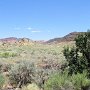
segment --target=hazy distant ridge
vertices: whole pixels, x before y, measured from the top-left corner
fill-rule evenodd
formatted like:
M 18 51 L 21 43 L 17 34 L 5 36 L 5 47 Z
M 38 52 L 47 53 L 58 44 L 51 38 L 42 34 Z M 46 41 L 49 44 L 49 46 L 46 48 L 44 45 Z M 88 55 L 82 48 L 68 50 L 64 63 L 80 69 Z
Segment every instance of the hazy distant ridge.
M 45 42 L 44 40 L 36 41 L 32 40 L 28 38 L 20 38 L 12 37 L 0 39 L 1 42 L 16 42 L 22 40 L 29 42 L 28 41 L 39 43 L 47 43 L 45 44 L 52 43 L 56 43 L 65 42 L 69 41 L 67 42 L 74 41 L 74 39 L 80 34 L 85 32 L 72 32 L 63 37 L 51 39 Z
M 80 34 L 85 32 L 72 32 L 67 35 L 63 37 L 51 39 L 46 42 L 47 43 L 57 43 L 64 42 L 69 41 L 67 42 L 71 41 L 75 41 L 73 40 Z

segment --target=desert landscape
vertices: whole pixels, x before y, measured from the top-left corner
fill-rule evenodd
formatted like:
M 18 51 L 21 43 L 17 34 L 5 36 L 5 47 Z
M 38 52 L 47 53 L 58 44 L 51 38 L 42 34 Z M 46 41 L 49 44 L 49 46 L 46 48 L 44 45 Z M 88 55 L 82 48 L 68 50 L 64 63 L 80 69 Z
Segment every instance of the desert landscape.
M 90 90 L 90 0 L 0 0 L 0 90 Z
M 0 60 L 1 72 L 6 75 L 5 76 L 7 79 L 7 74 L 9 74 L 9 70 L 12 65 L 16 65 L 22 62 L 25 62 L 28 63 L 26 62 L 33 63 L 38 71 L 39 68 L 40 72 L 41 72 L 41 71 L 46 69 L 50 69 L 50 71 L 48 72 L 46 72 L 47 70 L 45 72 L 47 73 L 54 72 L 53 68 L 54 69 L 57 71 L 57 70 L 61 69 L 62 64 L 66 63 L 65 62 L 65 59 L 63 55 L 63 48 L 66 46 L 70 46 L 71 48 L 74 44 L 74 39 L 77 35 L 73 33 L 72 33 L 67 36 L 65 36 L 69 39 L 67 40 L 69 41 L 64 40 L 58 41 L 56 43 L 56 38 L 54 41 L 54 38 L 52 42 L 50 39 L 49 41 L 43 41 L 45 42 L 41 41 L 42 42 L 38 41 L 34 41 L 27 38 L 23 38 L 19 39 L 11 37 L 9 38 L 5 38 L 0 40 Z M 8 80 L 4 82 L 7 84 L 3 86 L 9 87 L 8 86 L 8 81 Z M 69 38 L 67 37 L 71 37 L 72 35 L 73 34 L 73 35 L 73 39 Z
M 62 81 L 68 77 L 67 75 L 68 69 L 67 59 L 64 54 L 64 49 L 68 47 L 71 48 L 76 47 L 75 42 L 75 38 L 76 38 L 80 35 L 84 35 L 85 32 L 73 32 L 63 37 L 59 38 L 52 39 L 48 41 L 34 41 L 27 38 L 20 38 L 20 39 L 12 37 L 8 38 L 0 39 L 0 73 L 1 71 L 0 78 L 0 88 L 2 88 L 2 90 L 38 90 L 54 90 L 52 86 L 51 88 L 53 89 L 49 89 L 48 85 L 49 85 L 51 81 L 48 84 L 49 78 L 53 76 L 54 78 L 52 78 L 53 81 L 54 83 L 54 85 L 57 81 L 53 80 L 53 79 L 56 78 L 56 80 L 58 79 L 62 80 L 60 81 L 62 82 L 59 81 L 60 85 L 55 88 L 58 90 L 63 90 L 64 86 L 62 85 L 65 84 L 65 81 Z M 68 86 L 67 84 L 68 88 L 67 89 L 65 85 L 66 90 L 75 90 L 71 88 L 75 87 L 73 86 Z M 62 76 L 60 77 L 57 76 L 60 74 Z M 55 72 L 56 74 L 56 76 L 54 76 Z M 59 73 L 63 73 L 65 74 L 61 74 Z M 75 77 L 78 78 L 78 77 L 79 76 Z M 59 78 L 63 78 L 61 79 Z M 73 59 L 73 56 L 72 57 Z

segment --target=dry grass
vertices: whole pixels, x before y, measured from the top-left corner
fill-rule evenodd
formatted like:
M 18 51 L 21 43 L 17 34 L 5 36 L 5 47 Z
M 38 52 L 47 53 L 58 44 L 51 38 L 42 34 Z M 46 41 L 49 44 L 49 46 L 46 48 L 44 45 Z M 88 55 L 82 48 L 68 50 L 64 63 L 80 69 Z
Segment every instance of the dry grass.
M 5 53 L 9 52 L 7 53 L 11 54 L 6 57 L 0 57 L 0 62 L 2 62 L 2 61 L 6 63 L 10 63 L 10 64 L 19 62 L 23 60 L 28 60 L 36 63 L 39 62 L 51 60 L 54 61 L 54 60 L 58 62 L 63 62 L 61 61 L 65 60 L 63 55 L 62 52 L 64 46 L 69 46 L 67 45 L 71 46 L 74 45 L 74 42 L 63 42 L 59 44 L 48 45 L 38 44 L 24 45 L 20 46 L 16 45 L 9 45 L 6 47 L 7 46 L 2 46 L 1 44 L 0 49 L 0 53 Z M 9 56 L 13 54 L 17 54 L 14 56 Z

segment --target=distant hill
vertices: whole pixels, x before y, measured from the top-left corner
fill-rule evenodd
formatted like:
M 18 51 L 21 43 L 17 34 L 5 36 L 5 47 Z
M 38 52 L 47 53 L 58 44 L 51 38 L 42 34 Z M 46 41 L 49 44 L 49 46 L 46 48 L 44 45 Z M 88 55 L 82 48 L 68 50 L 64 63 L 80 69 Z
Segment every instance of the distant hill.
M 67 42 L 74 41 L 74 39 L 80 34 L 85 32 L 73 32 L 71 33 L 70 33 L 67 35 L 63 37 L 51 39 L 46 42 L 47 43 L 54 43 Z
M 10 44 L 15 43 L 19 43 L 17 42 L 24 43 L 32 43 L 30 42 L 34 43 L 38 43 L 42 44 L 46 42 L 43 40 L 39 40 L 35 41 L 28 38 L 21 38 L 11 37 L 7 37 L 9 38 L 4 38 L 0 39 L 0 42 L 7 43 L 12 43 Z
M 1 42 L 16 42 L 18 39 L 14 37 L 8 37 L 10 38 L 6 38 L 0 39 Z
M 19 43 L 23 43 L 21 44 L 25 43 L 29 44 L 30 43 L 34 43 L 47 44 L 55 44 L 63 42 L 67 42 L 74 41 L 74 39 L 80 34 L 85 32 L 72 32 L 67 35 L 63 37 L 51 39 L 47 41 L 42 40 L 38 41 L 34 41 L 28 38 L 20 38 L 12 37 L 0 39 L 0 42 L 13 44 L 14 43 L 18 44 Z
M 0 43 L 4 44 L 2 43 L 6 44 L 10 44 L 23 45 L 28 45 L 32 43 L 34 43 L 34 41 L 28 38 L 21 38 L 9 37 L 10 38 L 6 38 L 0 39 Z

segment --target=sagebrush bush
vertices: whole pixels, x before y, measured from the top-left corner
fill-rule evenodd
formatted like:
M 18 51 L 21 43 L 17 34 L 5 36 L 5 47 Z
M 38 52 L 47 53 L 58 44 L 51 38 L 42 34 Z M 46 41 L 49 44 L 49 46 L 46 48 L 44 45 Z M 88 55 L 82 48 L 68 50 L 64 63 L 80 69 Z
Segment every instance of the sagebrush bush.
M 26 86 L 22 87 L 22 89 L 20 90 L 40 90 L 38 86 L 36 84 L 32 83 L 33 84 L 30 84 Z
M 6 72 L 10 70 L 11 66 L 11 64 L 1 61 L 0 62 L 0 72 Z
M 37 69 L 36 72 L 35 79 L 35 83 L 41 88 L 43 88 L 46 80 L 48 79 L 50 71 L 48 71 L 44 69 Z
M 16 64 L 13 66 L 12 66 L 10 71 L 8 72 L 10 73 L 9 78 L 11 82 L 11 83 L 15 83 L 17 86 L 17 87 L 21 88 L 22 86 L 27 84 L 28 83 L 32 83 L 34 79 L 34 77 L 35 73 L 34 75 L 35 71 L 34 64 L 29 62 L 21 62 L 17 64 Z

